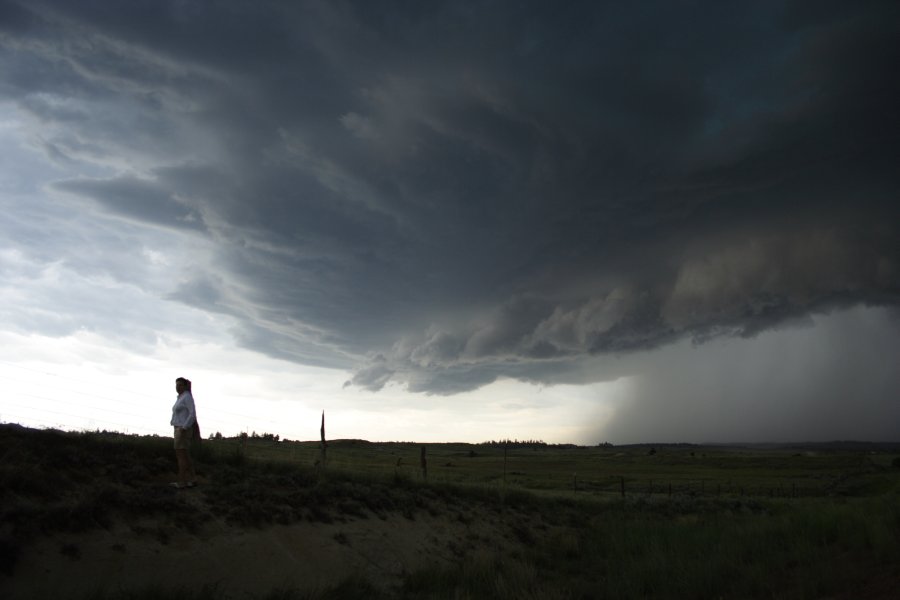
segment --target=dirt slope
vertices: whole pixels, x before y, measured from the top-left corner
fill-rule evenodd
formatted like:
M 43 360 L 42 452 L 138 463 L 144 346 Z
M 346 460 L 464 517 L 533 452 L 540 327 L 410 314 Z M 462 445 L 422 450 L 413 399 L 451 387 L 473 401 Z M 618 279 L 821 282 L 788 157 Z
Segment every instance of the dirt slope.
M 482 536 L 498 539 L 499 531 L 486 532 L 482 523 L 475 532 L 472 526 L 443 517 L 419 516 L 412 520 L 395 514 L 385 518 L 354 519 L 330 524 L 302 522 L 258 528 L 237 527 L 218 520 L 208 522 L 196 533 L 175 529 L 158 520 L 143 519 L 130 523 L 119 522 L 107 529 L 77 533 L 60 532 L 36 539 L 25 548 L 11 576 L 0 577 L 0 596 L 11 600 L 60 596 L 79 597 L 99 590 L 142 589 L 155 585 L 169 586 L 215 584 L 234 598 L 259 596 L 279 587 L 322 591 L 357 573 L 391 590 L 403 574 L 437 563 L 451 563 L 473 549 Z
M 389 593 L 401 584 L 405 574 L 438 565 L 458 564 L 467 554 L 481 550 L 501 551 L 521 543 L 523 523 L 535 517 L 474 497 L 457 496 L 407 480 L 392 481 L 324 472 L 287 464 L 260 464 L 234 457 L 200 461 L 201 482 L 195 489 L 175 490 L 168 485 L 175 467 L 168 441 L 96 435 L 91 437 L 0 426 L 0 597 L 10 600 L 41 597 L 78 598 L 97 592 L 113 593 L 151 587 L 195 589 L 212 583 L 229 598 L 263 597 L 274 589 L 326 590 L 351 577 L 360 577 Z

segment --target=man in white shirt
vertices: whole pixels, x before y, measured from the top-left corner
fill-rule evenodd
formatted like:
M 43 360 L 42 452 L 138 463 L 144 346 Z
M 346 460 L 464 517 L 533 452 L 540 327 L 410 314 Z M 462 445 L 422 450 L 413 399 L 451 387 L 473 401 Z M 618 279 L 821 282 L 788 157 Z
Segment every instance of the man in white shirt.
M 174 445 L 178 467 L 178 481 L 170 484 L 174 487 L 179 488 L 192 487 L 196 485 L 196 477 L 189 451 L 194 427 L 196 420 L 196 413 L 194 401 L 191 392 L 191 382 L 185 378 L 179 377 L 176 381 L 176 390 L 178 396 L 172 410 L 172 417 L 170 424 L 174 426 Z

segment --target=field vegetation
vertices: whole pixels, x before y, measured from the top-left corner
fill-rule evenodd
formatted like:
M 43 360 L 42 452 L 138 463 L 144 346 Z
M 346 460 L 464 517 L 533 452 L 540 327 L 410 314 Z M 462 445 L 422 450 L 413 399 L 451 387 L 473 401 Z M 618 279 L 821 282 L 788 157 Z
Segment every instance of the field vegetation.
M 39 539 L 67 534 L 58 552 L 66 560 L 91 560 L 77 542 L 77 534 L 129 525 L 129 533 L 164 547 L 185 532 L 207 540 L 212 522 L 251 532 L 277 527 L 333 528 L 332 544 L 343 548 L 355 544 L 349 525 L 364 529 L 379 523 L 453 524 L 465 533 L 432 549 L 440 559 L 379 577 L 350 568 L 333 585 L 312 589 L 263 581 L 254 597 L 269 598 L 894 598 L 900 581 L 900 446 L 841 443 L 773 446 L 724 446 L 658 445 L 579 447 L 539 444 L 427 444 L 423 471 L 421 444 L 338 440 L 329 442 L 324 465 L 318 443 L 281 441 L 270 437 L 205 440 L 195 452 L 202 483 L 193 491 L 177 491 L 166 485 L 175 470 L 170 439 L 101 432 L 67 433 L 0 425 L 0 596 L 28 597 L 29 584 L 22 571 Z M 194 581 L 189 584 L 107 589 L 71 597 L 113 598 L 247 598 L 216 581 Z

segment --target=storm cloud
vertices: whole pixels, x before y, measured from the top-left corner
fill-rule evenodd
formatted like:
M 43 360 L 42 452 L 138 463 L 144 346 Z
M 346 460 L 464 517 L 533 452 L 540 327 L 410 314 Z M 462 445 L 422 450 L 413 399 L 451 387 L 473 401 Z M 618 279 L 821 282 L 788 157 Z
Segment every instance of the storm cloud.
M 900 302 L 900 128 L 897 109 L 900 104 L 900 8 L 893 2 L 616 3 L 300 2 L 4 2 L 0 3 L 0 95 L 8 108 L 28 116 L 29 145 L 56 169 L 40 183 L 62 206 L 126 223 L 144 241 L 163 234 L 205 249 L 184 264 L 168 288 L 157 286 L 166 299 L 236 318 L 235 343 L 278 358 L 354 371 L 347 384 L 375 390 L 395 382 L 414 391 L 445 395 L 479 388 L 502 377 L 549 384 L 613 380 L 651 367 L 621 357 L 698 343 L 750 338 L 859 306 L 892 308 Z M 24 176 L 9 175 L 4 187 L 24 186 Z

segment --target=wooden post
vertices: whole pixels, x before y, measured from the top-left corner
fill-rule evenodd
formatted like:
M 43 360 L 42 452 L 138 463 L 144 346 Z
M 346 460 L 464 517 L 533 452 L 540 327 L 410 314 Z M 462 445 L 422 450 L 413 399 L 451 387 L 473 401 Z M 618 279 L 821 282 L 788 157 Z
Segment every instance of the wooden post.
M 318 462 L 319 466 L 324 467 L 326 462 L 327 454 L 327 446 L 325 430 L 325 414 L 323 409 L 322 414 L 320 432 L 320 457 Z
M 427 471 L 426 450 L 426 446 L 423 445 L 421 448 L 421 453 L 420 457 L 421 465 L 423 480 L 427 480 Z
M 503 480 L 504 486 L 506 482 L 507 464 L 507 459 L 508 441 L 504 441 L 504 449 L 503 472 Z
M 624 500 L 625 497 L 625 479 L 623 475 L 620 479 L 621 491 L 621 495 Z
M 577 473 L 573 473 L 573 493 L 577 493 Z

